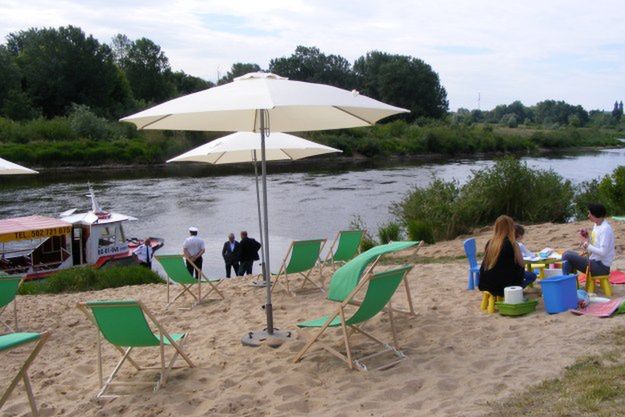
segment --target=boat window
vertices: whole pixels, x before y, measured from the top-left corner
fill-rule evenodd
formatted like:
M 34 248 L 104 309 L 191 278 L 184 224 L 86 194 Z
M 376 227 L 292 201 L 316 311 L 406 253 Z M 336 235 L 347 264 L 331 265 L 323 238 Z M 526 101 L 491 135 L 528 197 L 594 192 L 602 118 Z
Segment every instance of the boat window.
M 114 226 L 107 226 L 103 228 L 99 238 L 99 242 L 98 244 L 100 247 L 113 245 L 116 241 L 116 227 Z

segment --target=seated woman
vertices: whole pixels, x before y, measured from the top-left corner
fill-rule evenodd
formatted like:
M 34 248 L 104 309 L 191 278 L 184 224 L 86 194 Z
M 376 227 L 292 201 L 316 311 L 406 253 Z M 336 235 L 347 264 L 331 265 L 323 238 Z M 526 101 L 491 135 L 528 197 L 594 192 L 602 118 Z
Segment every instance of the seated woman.
M 479 290 L 483 291 L 487 291 L 494 295 L 503 296 L 504 288 L 511 286 L 520 286 L 525 287 L 536 280 L 536 276 L 534 273 L 525 271 L 523 258 L 519 247 L 515 238 L 515 223 L 509 216 L 503 215 L 497 218 L 494 227 L 494 236 L 486 243 L 485 254 L 480 270 Z
M 591 234 L 585 229 L 580 230 L 581 244 L 588 256 L 583 256 L 571 251 L 565 252 L 562 257 L 565 267 L 562 273 L 574 273 L 578 271 L 585 273 L 590 262 L 590 271 L 593 276 L 606 275 L 610 275 L 610 270 L 615 254 L 615 239 L 613 231 L 606 219 L 606 208 L 601 204 L 588 204 L 588 219 L 594 224 Z

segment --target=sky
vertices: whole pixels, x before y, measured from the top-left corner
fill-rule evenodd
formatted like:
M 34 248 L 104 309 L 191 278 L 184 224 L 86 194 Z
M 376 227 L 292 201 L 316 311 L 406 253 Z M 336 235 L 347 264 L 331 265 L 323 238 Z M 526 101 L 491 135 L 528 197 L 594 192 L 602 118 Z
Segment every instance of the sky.
M 621 1 L 607 0 L 596 2 L 573 0 L 524 1 L 490 0 L 455 1 L 447 0 L 426 1 L 324 0 L 262 0 L 166 0 L 110 1 L 70 0 L 0 0 L 0 36 L 34 27 L 78 26 L 101 41 L 108 43 L 115 34 L 122 33 L 134 40 L 145 36 L 160 45 L 169 59 L 172 69 L 214 81 L 219 74 L 224 75 L 235 62 L 251 62 L 267 69 L 270 59 L 291 55 L 298 45 L 315 46 L 327 54 L 338 54 L 352 62 L 372 50 L 413 56 L 424 60 L 437 72 L 447 92 L 451 111 L 460 107 L 488 109 L 517 100 L 529 106 L 546 99 L 562 100 L 591 109 L 611 110 L 615 100 L 625 100 L 625 10 Z

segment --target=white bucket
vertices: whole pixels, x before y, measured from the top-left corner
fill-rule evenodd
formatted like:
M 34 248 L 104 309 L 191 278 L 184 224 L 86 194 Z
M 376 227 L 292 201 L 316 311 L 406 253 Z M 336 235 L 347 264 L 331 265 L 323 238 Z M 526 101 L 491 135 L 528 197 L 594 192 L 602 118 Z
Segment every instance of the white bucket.
M 562 275 L 562 269 L 559 268 L 555 269 L 557 268 L 550 269 L 552 268 L 548 268 L 544 269 L 544 278 L 548 278 L 550 277 Z
M 519 304 L 524 301 L 523 296 L 523 288 L 519 286 L 513 286 L 509 287 L 504 287 L 504 302 L 507 304 Z

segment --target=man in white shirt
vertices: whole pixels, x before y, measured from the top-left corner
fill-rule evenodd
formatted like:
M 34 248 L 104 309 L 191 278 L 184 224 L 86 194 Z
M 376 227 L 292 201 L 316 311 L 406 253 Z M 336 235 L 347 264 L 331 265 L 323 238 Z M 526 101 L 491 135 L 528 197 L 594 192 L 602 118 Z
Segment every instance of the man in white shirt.
M 203 260 L 202 256 L 205 251 L 205 242 L 197 236 L 198 232 L 198 227 L 190 227 L 189 230 L 190 236 L 186 238 L 183 244 L 183 252 L 186 259 L 186 265 L 189 273 L 199 279 Z M 194 269 L 194 264 L 198 270 Z
M 609 275 L 611 265 L 615 255 L 615 238 L 611 227 L 605 218 L 606 216 L 606 208 L 601 204 L 588 204 L 589 213 L 588 218 L 594 225 L 591 233 L 584 229 L 579 232 L 582 239 L 582 246 L 588 253 L 588 257 L 581 256 L 574 252 L 570 251 L 565 252 L 562 257 L 563 261 L 567 261 L 567 267 L 565 273 L 578 271 L 585 272 L 590 261 L 590 271 L 593 276 Z
M 133 253 L 137 259 L 140 265 L 151 269 L 151 261 L 154 254 L 153 250 L 151 247 L 151 240 L 148 236 L 143 242 L 143 243 L 136 248 Z

